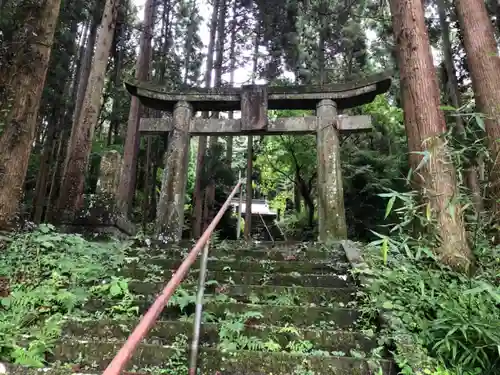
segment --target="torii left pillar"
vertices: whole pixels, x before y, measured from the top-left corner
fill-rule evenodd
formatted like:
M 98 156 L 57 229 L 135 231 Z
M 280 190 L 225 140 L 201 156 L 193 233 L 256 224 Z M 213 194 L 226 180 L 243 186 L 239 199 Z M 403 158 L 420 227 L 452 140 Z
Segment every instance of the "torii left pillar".
M 193 108 L 190 103 L 183 101 L 175 103 L 173 114 L 173 129 L 169 138 L 166 156 L 159 202 L 157 210 L 156 232 L 169 242 L 177 242 L 181 240 L 184 221 L 184 209 L 189 152 L 189 145 L 190 139 L 189 128 L 191 119 L 193 115 Z

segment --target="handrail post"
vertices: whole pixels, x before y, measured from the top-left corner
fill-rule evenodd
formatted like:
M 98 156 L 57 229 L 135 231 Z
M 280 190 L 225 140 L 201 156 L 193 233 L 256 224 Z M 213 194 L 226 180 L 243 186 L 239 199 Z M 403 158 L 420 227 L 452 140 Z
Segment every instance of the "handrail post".
M 274 220 L 274 223 L 275 225 L 279 230 L 284 239 L 285 243 L 288 242 L 287 238 L 284 232 L 278 223 L 278 220 Z
M 239 194 L 239 199 L 238 210 L 237 231 L 236 236 L 237 240 L 239 240 L 241 235 L 241 225 L 242 213 L 243 193 L 242 185 L 240 185 Z M 239 172 L 239 181 L 241 181 L 241 169 Z
M 260 212 L 259 215 L 263 224 L 264 224 L 264 226 L 273 244 L 273 246 L 275 245 L 275 241 L 268 227 L 265 222 L 265 221 L 262 216 Z
M 189 369 L 189 375 L 196 375 L 197 369 L 197 364 L 201 325 L 202 321 L 203 303 L 206 274 L 207 270 L 208 254 L 210 240 L 207 240 L 204 247 L 201 259 L 198 290 L 196 300 L 196 306 L 191 349 Z

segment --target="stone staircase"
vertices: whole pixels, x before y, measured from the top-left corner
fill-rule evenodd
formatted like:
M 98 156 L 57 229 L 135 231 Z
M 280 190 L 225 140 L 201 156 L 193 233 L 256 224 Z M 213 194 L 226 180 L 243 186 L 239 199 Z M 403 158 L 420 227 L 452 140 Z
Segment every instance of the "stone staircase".
M 370 357 L 377 346 L 376 338 L 370 330 L 362 330 L 359 313 L 356 308 L 356 286 L 349 272 L 349 265 L 341 246 L 326 251 L 321 245 L 301 244 L 278 244 L 272 248 L 267 243 L 248 245 L 234 242 L 217 244 L 210 250 L 204 310 L 204 322 L 201 329 L 199 366 L 202 374 L 213 375 L 314 375 L 341 375 L 396 374 L 391 360 Z M 197 263 L 162 314 L 158 322 L 136 351 L 127 370 L 134 374 L 187 374 L 198 274 Z M 137 319 L 126 320 L 70 322 L 64 330 L 62 341 L 53 354 L 53 360 L 72 364 L 73 372 L 100 373 L 114 356 L 137 323 Z M 191 246 L 172 247 L 158 243 L 136 248 L 130 254 L 129 264 L 118 272 L 134 279 L 128 287 L 138 296 L 138 304 L 141 312 L 147 309 L 172 273 L 179 265 Z M 89 308 L 97 310 L 102 307 L 97 301 Z

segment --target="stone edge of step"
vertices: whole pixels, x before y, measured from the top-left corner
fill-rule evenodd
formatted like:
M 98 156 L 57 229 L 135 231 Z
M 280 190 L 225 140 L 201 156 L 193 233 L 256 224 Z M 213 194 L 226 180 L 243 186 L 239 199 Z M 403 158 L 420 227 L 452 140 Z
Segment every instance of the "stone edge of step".
M 273 352 L 238 350 L 233 353 L 239 353 L 247 356 L 272 357 L 281 357 L 290 360 L 298 360 L 302 361 L 306 359 L 310 359 L 323 360 L 327 362 L 336 360 L 358 362 L 369 362 L 372 358 L 368 357 L 364 358 L 360 358 L 352 356 L 338 356 L 334 355 L 316 356 L 311 354 L 305 353 Z M 64 345 L 76 346 L 79 345 L 89 346 L 94 345 L 109 345 L 109 347 L 122 347 L 125 341 L 123 340 L 111 341 L 107 341 L 84 339 L 80 340 L 72 339 L 74 340 L 60 341 L 59 344 Z M 140 343 L 137 348 L 140 349 L 146 349 L 148 348 L 157 350 L 160 348 L 163 350 L 171 350 L 178 351 L 179 347 L 168 345 L 161 345 L 145 343 Z M 227 356 L 228 353 L 215 347 L 203 347 L 200 352 L 209 356 L 219 356 L 223 358 Z M 381 358 L 377 360 L 382 364 L 394 364 L 391 359 Z M 187 350 L 191 349 L 189 343 L 185 348 Z M 105 353 L 105 351 L 100 351 L 99 353 Z M 113 350 L 114 352 L 118 350 Z

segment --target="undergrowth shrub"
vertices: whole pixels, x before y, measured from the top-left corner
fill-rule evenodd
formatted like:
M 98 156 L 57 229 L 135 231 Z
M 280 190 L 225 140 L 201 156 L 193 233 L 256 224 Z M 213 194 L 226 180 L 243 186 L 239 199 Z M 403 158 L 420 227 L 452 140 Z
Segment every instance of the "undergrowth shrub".
M 318 230 L 315 222 L 313 228 L 309 224 L 308 215 L 306 211 L 297 212 L 287 213 L 278 223 L 278 224 L 285 234 L 288 239 L 297 239 L 305 241 L 310 240 L 314 240 L 318 234 Z
M 422 229 L 436 225 L 417 202 L 417 195 L 411 192 L 400 194 L 393 192 L 385 195 L 390 198 L 387 212 L 394 208 L 400 218 L 400 223 L 392 227 L 390 236 L 378 234 L 379 239 L 367 246 L 364 257 L 369 266 L 364 272 L 368 274 L 370 281 L 363 307 L 364 313 L 374 318 L 381 310 L 388 323 L 384 331 L 384 339 L 395 347 L 395 358 L 402 369 L 402 374 L 415 374 L 414 369 L 422 369 L 418 374 L 451 374 L 455 375 L 500 374 L 500 246 L 495 247 L 487 241 L 478 224 L 474 223 L 476 234 L 473 248 L 476 258 L 476 267 L 471 275 L 464 275 L 456 272 L 438 262 L 431 250 L 436 244 L 433 230 L 419 231 L 420 235 L 414 235 L 415 224 Z
M 95 313 L 100 316 L 132 315 L 137 313 L 137 308 L 134 304 L 134 298 L 128 289 L 128 280 L 114 275 L 125 259 L 124 249 L 113 243 L 98 244 L 87 241 L 77 235 L 57 233 L 52 226 L 42 225 L 32 232 L 14 235 L 6 247 L 0 253 L 0 279 L 3 280 L 4 290 L 0 298 L 0 360 L 21 365 L 40 367 L 45 364 L 45 358 L 60 337 L 64 322 L 70 319 L 92 318 L 92 313 L 84 306 L 92 299 L 100 301 L 104 307 Z

